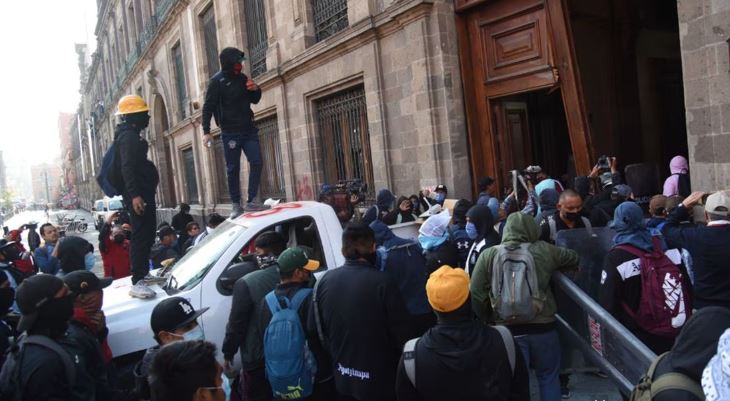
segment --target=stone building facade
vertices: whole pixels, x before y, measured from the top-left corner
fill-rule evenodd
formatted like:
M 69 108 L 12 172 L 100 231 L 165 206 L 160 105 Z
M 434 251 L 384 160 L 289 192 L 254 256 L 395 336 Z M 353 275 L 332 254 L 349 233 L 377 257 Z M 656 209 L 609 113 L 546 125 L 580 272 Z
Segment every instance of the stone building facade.
M 442 0 L 98 0 L 97 48 L 82 76 L 81 139 L 92 171 L 96 170 L 113 137 L 115 104 L 121 96 L 133 93 L 142 95 L 150 105 L 152 120 L 145 134 L 151 146 L 150 157 L 160 169 L 159 206 L 170 208 L 181 202 L 193 204 L 193 213 L 200 215 L 215 210 L 224 213 L 230 210 L 221 140 L 208 149 L 202 142 L 201 114 L 208 78 L 219 69 L 217 55 L 224 47 L 235 46 L 247 53 L 245 71 L 263 90 L 262 100 L 253 108 L 265 158 L 261 195 L 294 200 L 316 199 L 320 185 L 358 177 L 369 184 L 371 193 L 385 186 L 400 194 L 416 193 L 419 188 L 444 183 L 456 194 L 469 197 L 471 190 L 463 99 L 452 1 Z M 102 196 L 98 189 L 79 191 L 81 198 Z M 78 184 L 89 186 L 92 173 Z M 244 171 L 241 179 L 245 189 L 247 175 Z
M 730 2 L 722 0 L 678 0 L 679 21 L 686 111 L 687 117 L 687 138 L 689 150 L 690 170 L 694 189 L 709 191 L 730 188 L 730 53 Z

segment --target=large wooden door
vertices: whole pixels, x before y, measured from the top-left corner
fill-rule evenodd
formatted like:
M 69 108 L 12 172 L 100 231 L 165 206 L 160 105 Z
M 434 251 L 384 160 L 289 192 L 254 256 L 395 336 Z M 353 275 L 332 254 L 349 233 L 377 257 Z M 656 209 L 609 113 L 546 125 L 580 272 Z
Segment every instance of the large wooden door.
M 506 181 L 509 171 L 518 167 L 523 169 L 532 162 L 532 151 L 531 147 L 532 139 L 530 135 L 527 104 L 523 102 L 517 102 L 505 100 L 492 102 L 494 119 L 493 130 L 495 142 L 496 152 L 500 157 L 496 158 L 497 170 L 497 176 Z
M 462 72 L 464 83 L 473 176 L 490 175 L 496 178 L 500 184 L 504 182 L 505 172 L 515 168 L 524 168 L 524 150 L 504 142 L 513 135 L 503 135 L 500 130 L 512 131 L 519 128 L 526 129 L 527 114 L 525 109 L 524 118 L 513 108 L 505 107 L 504 96 L 551 88 L 560 88 L 562 94 L 571 145 L 578 171 L 588 173 L 592 154 L 578 73 L 574 55 L 566 7 L 563 0 L 455 0 Z M 525 140 L 523 146 L 529 146 L 530 140 Z

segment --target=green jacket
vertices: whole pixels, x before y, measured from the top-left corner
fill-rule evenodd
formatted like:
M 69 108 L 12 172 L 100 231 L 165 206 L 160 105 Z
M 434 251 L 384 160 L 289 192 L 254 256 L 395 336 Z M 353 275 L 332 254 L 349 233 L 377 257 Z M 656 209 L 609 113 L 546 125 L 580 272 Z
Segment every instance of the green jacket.
M 502 244 L 532 243 L 528 248 L 534 258 L 539 289 L 546 298 L 544 308 L 530 324 L 544 324 L 554 322 L 557 309 L 556 303 L 550 288 L 550 281 L 552 273 L 556 270 L 570 270 L 577 269 L 579 262 L 579 255 L 572 250 L 560 248 L 538 239 L 540 235 L 540 230 L 533 217 L 522 213 L 513 213 L 508 218 L 504 230 Z M 481 253 L 471 276 L 471 283 L 470 288 L 473 308 L 478 317 L 487 322 L 495 321 L 500 323 L 492 311 L 492 302 L 490 296 L 493 260 L 497 253 L 496 246 Z

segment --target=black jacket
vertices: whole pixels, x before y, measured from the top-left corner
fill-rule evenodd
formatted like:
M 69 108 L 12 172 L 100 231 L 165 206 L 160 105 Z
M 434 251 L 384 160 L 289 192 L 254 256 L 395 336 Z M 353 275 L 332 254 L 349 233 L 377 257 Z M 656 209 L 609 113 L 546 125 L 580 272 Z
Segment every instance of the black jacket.
M 332 359 L 336 390 L 338 394 L 361 400 L 394 400 L 396 368 L 405 341 L 413 336 L 409 323 L 410 317 L 397 285 L 390 276 L 377 270 L 367 262 L 349 260 L 340 268 L 327 272 L 322 278 L 317 290 L 317 307 L 320 313 L 325 340 L 325 348 Z M 312 330 L 317 330 L 313 310 L 309 315 L 308 327 Z
M 187 224 L 194 221 L 193 216 L 188 213 L 179 212 L 173 216 L 172 221 L 172 226 L 179 234 L 184 233 L 186 234 L 186 228 Z
M 232 360 L 235 354 L 240 348 L 241 358 L 244 370 L 248 371 L 262 368 L 264 364 L 263 357 L 263 338 L 259 330 L 259 325 L 261 308 L 265 295 L 274 289 L 279 280 L 278 265 L 274 263 L 260 270 L 254 271 L 245 275 L 234 283 L 231 309 L 222 348 L 222 352 L 226 360 Z
M 150 259 L 152 263 L 154 269 L 158 269 L 162 267 L 162 263 L 164 260 L 171 259 L 179 260 L 181 256 L 178 251 L 177 247 L 169 247 L 165 246 L 161 243 L 155 243 L 151 249 L 150 254 Z
M 315 381 L 321 382 L 330 378 L 332 374 L 331 365 L 331 361 L 321 345 L 316 329 L 307 327 L 311 305 L 312 298 L 310 294 L 302 303 L 298 312 L 299 317 L 303 327 L 308 345 L 317 362 L 317 371 Z M 285 284 L 278 284 L 274 291 L 278 298 L 287 297 L 290 301 L 300 289 L 308 287 L 308 283 L 287 283 Z M 267 302 L 263 301 L 259 315 L 259 332 L 263 336 L 273 316 Z
M 398 401 L 439 401 L 443 400 L 456 401 L 488 400 L 492 401 L 526 401 L 530 400 L 528 371 L 518 346 L 515 342 L 515 371 L 513 375 L 502 336 L 497 330 L 467 317 L 450 322 L 440 322 L 424 334 L 416 345 L 415 354 L 416 387 L 414 387 L 407 376 L 402 357 L 398 367 L 396 390 Z
M 249 91 L 246 87 L 248 78 L 245 74 L 235 75 L 231 72 L 219 71 L 209 81 L 202 113 L 202 124 L 204 133 L 210 133 L 210 121 L 212 116 L 223 132 L 243 132 L 248 133 L 257 132 L 253 120 L 253 113 L 251 109 L 251 104 L 257 104 L 261 98 L 261 90 Z
M 699 309 L 706 306 L 714 305 L 730 307 L 730 246 L 730 225 L 708 226 L 681 224 L 688 219 L 688 210 L 681 204 L 668 215 L 666 223 L 662 229 L 662 233 L 668 243 L 676 244 L 687 250 L 692 257 L 692 266 L 694 281 L 695 308 Z
M 159 181 L 159 177 L 157 169 L 151 161 L 147 159 L 147 155 L 149 146 L 146 140 L 140 136 L 141 130 L 133 125 L 126 123 L 118 124 L 115 131 L 115 140 L 117 143 L 119 153 L 121 174 L 124 185 L 122 191 L 124 202 L 128 207 L 131 203 L 131 200 L 140 195 L 146 203 L 154 204 L 155 200 L 155 194 Z
M 149 372 L 153 359 L 160 349 L 160 345 L 156 345 L 156 346 L 149 348 L 145 353 L 142 360 L 136 364 L 133 371 L 134 379 L 134 393 L 137 399 L 148 400 L 151 398 L 150 390 L 148 378 Z

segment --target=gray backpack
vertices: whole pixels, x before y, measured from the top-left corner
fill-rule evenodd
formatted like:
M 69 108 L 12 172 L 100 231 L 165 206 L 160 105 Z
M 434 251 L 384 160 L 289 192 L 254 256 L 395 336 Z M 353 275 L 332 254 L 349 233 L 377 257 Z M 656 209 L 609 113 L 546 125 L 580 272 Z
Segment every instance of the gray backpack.
M 534 258 L 528 250 L 530 243 L 523 243 L 518 245 L 500 245 L 496 247 L 497 251 L 492 264 L 491 301 L 493 310 L 501 320 L 509 324 L 531 322 L 544 307 L 544 299 L 539 289 Z

